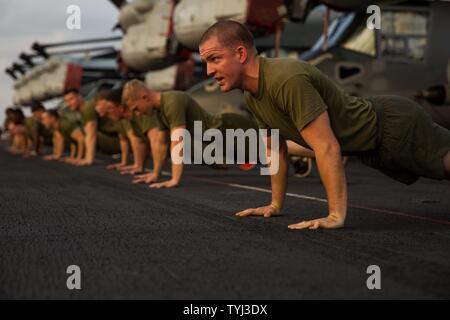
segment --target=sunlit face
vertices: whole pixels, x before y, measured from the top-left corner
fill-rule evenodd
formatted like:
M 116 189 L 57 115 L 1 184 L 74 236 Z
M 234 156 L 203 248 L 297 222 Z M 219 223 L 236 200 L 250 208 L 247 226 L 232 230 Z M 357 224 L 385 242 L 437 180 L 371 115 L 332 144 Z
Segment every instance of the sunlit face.
M 213 36 L 202 44 L 199 49 L 203 61 L 206 62 L 207 68 L 207 75 L 214 78 L 220 87 L 222 92 L 226 92 L 236 88 L 241 88 L 243 71 L 243 64 L 246 57 L 244 56 L 247 52 L 244 46 L 238 46 L 235 48 L 227 48 L 222 45 L 218 39 L 219 38 Z
M 81 97 L 79 94 L 73 93 L 72 92 L 67 94 L 64 97 L 64 101 L 70 110 L 75 111 L 79 110 L 79 109 L 81 102 Z
M 41 119 L 43 126 L 47 129 L 51 129 L 54 123 L 54 118 L 49 114 L 45 112 L 44 114 L 43 112 Z
M 109 105 L 111 104 L 110 102 L 104 99 L 100 99 L 96 101 L 95 109 L 96 111 L 101 118 L 105 117 L 107 114 Z

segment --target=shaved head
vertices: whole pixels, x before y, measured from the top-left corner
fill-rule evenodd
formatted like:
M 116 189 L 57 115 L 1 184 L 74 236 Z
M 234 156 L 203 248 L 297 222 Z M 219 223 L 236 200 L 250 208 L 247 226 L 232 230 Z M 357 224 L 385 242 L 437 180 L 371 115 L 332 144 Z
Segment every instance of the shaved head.
M 199 52 L 202 59 L 207 65 L 206 71 L 208 76 L 214 78 L 223 93 L 238 88 L 243 89 L 245 79 L 247 79 L 247 72 L 253 68 L 257 62 L 257 51 L 255 47 L 253 37 L 249 30 L 242 24 L 235 21 L 227 20 L 225 21 L 220 21 L 211 26 L 204 34 L 199 45 Z
M 152 114 L 154 108 L 159 108 L 160 93 L 147 87 L 145 83 L 139 80 L 135 79 L 126 83 L 123 90 L 122 99 L 122 105 L 126 111 L 139 112 L 145 114 Z
M 148 89 L 145 83 L 139 80 L 135 79 L 133 79 L 125 84 L 122 94 L 122 104 L 126 107 L 127 107 L 132 104 L 137 100 L 139 99 L 140 95 L 142 92 L 146 92 Z
M 200 41 L 199 47 L 200 46 L 210 39 L 216 37 L 222 46 L 227 47 L 233 47 L 241 45 L 245 47 L 249 50 L 253 50 L 255 48 L 253 36 L 246 26 L 236 21 L 230 20 L 224 20 L 216 23 L 210 27 L 208 29 L 203 35 Z

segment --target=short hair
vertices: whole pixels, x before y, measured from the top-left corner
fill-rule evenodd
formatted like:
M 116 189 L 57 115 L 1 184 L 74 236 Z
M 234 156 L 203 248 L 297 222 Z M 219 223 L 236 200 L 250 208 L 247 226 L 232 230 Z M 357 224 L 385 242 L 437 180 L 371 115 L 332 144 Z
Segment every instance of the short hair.
M 50 116 L 54 118 L 59 119 L 60 117 L 59 113 L 57 109 L 48 109 L 50 110 L 46 110 L 45 113 L 49 114 Z
M 105 100 L 117 105 L 120 105 L 122 102 L 122 97 L 123 89 L 121 88 L 118 89 L 108 90 L 100 92 L 97 96 L 96 99 L 97 101 L 101 100 Z
M 252 34 L 246 26 L 236 21 L 230 20 L 223 20 L 217 22 L 208 28 L 201 38 L 200 42 L 200 46 L 208 40 L 213 37 L 217 37 L 219 41 L 223 46 L 227 47 L 231 47 L 237 45 L 244 45 L 247 49 L 251 49 L 255 48 L 255 43 L 254 38 Z
M 25 117 L 23 111 L 19 108 L 15 108 L 12 113 L 11 120 L 14 124 L 19 125 L 21 125 L 25 123 Z
M 112 90 L 112 86 L 110 84 L 106 83 L 102 83 L 96 88 L 96 92 L 94 98 L 95 102 L 100 101 L 98 100 L 104 99 L 104 96 L 108 94 L 108 92 Z
M 76 94 L 78 94 L 76 95 L 80 94 L 79 90 L 76 88 L 69 88 L 65 90 L 63 94 L 64 96 L 71 93 Z
M 105 98 L 105 97 L 109 91 L 109 89 L 101 89 L 99 90 L 95 93 L 94 100 L 96 103 L 101 100 L 104 100 Z
M 128 103 L 136 101 L 139 97 L 139 93 L 145 90 L 149 90 L 145 83 L 144 82 L 137 79 L 133 79 L 133 80 L 127 82 L 124 87 L 123 89 L 122 96 L 122 104 L 126 107 L 128 107 Z
M 45 107 L 41 103 L 37 101 L 33 101 L 31 105 L 31 112 L 33 113 L 39 111 L 45 111 Z

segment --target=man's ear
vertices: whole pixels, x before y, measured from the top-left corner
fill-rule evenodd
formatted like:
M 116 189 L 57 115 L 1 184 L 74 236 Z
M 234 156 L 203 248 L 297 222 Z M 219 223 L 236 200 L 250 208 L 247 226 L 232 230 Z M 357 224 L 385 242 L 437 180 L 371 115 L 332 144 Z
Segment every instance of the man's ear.
M 237 49 L 237 51 L 239 55 L 239 60 L 243 65 L 247 60 L 248 56 L 248 52 L 247 48 L 243 46 L 239 46 Z

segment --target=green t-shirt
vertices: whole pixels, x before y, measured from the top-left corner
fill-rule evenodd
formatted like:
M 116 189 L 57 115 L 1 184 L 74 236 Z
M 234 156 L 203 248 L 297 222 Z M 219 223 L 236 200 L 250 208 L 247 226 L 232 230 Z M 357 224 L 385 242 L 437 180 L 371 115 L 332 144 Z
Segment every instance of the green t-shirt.
M 95 100 L 91 100 L 85 101 L 85 102 L 81 111 L 80 110 L 82 124 L 83 128 L 88 122 L 93 121 L 97 121 L 98 117 L 98 116 L 95 109 Z
M 159 116 L 160 116 L 162 126 L 159 128 L 166 130 L 170 130 L 179 126 L 185 126 L 190 133 L 193 134 L 194 125 L 194 121 L 201 121 L 203 124 L 203 131 L 213 128 L 220 128 L 222 124 L 222 119 L 220 115 L 212 115 L 200 107 L 200 106 L 189 94 L 178 91 L 169 91 L 161 94 L 161 104 Z
M 81 117 L 82 126 L 84 127 L 88 122 L 95 121 L 97 122 L 97 130 L 109 135 L 125 135 L 125 132 L 120 121 L 114 121 L 106 117 L 100 117 L 97 113 L 95 109 L 95 100 L 89 100 L 85 102 L 85 103 L 80 113 Z
M 325 75 L 309 63 L 292 59 L 272 59 L 260 57 L 260 66 L 258 91 L 255 97 L 250 92 L 245 92 L 247 106 L 255 117 L 260 128 L 279 129 L 282 137 L 309 148 L 299 132 L 312 121 L 324 112 L 328 112 L 332 128 L 344 154 L 352 154 L 374 149 L 376 145 L 377 125 L 377 115 L 370 102 L 364 99 L 347 95 Z
M 51 130 L 46 128 L 40 123 L 38 123 L 38 130 L 39 136 L 44 137 L 44 139 L 48 139 L 47 140 L 52 138 L 53 134 Z
M 38 137 L 42 137 L 48 141 L 50 141 L 53 135 L 53 134 L 52 130 L 48 129 L 47 129 L 39 122 L 32 117 L 27 117 L 25 120 L 25 124 L 26 132 L 27 136 L 31 139 L 35 137 L 36 134 Z
M 73 131 L 79 128 L 79 124 L 75 121 L 62 117 L 64 118 L 60 118 L 59 130 L 63 137 L 66 145 L 77 142 L 73 140 L 72 135 Z
M 104 117 L 102 118 L 98 118 L 97 123 L 97 130 L 105 134 L 110 135 L 120 135 L 124 136 L 125 134 L 121 121 L 114 121 L 108 118 Z
M 121 128 L 121 130 L 123 135 L 126 136 L 129 130 L 133 130 L 133 128 L 130 120 L 126 119 L 123 119 L 119 120 L 119 121 Z
M 37 121 L 32 117 L 27 117 L 25 120 L 25 125 L 26 133 L 29 138 L 33 138 L 38 132 L 39 128 L 39 125 Z
M 152 129 L 161 127 L 161 123 L 157 111 L 153 114 L 149 115 L 145 114 L 137 115 L 133 115 L 133 117 L 131 121 L 130 120 L 130 124 L 134 131 L 136 135 L 142 138 L 146 138 L 147 136 L 147 132 Z

